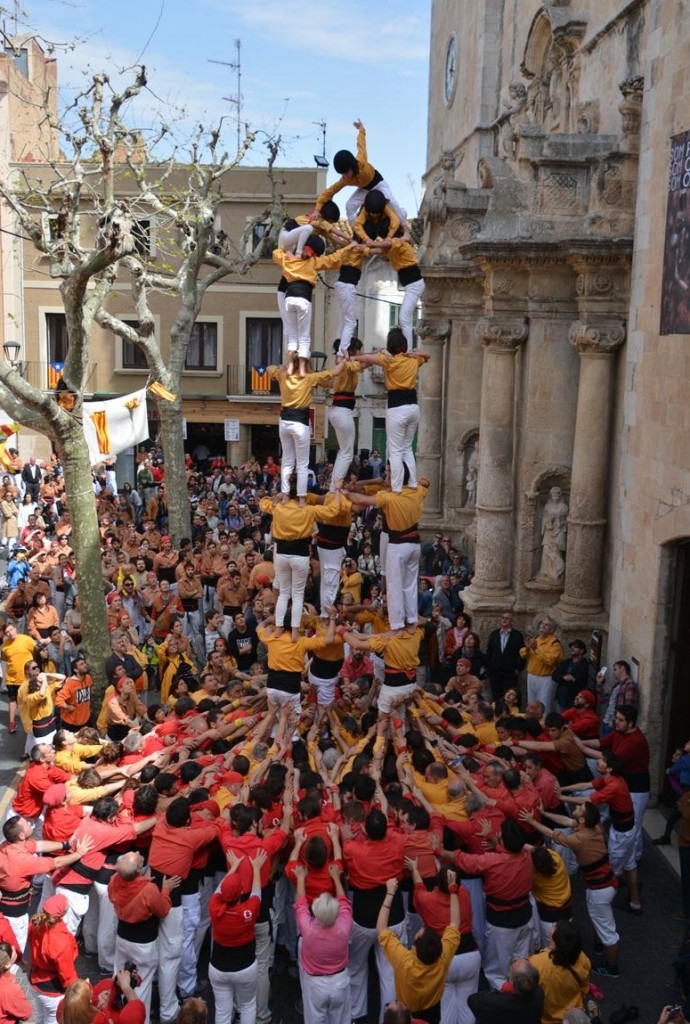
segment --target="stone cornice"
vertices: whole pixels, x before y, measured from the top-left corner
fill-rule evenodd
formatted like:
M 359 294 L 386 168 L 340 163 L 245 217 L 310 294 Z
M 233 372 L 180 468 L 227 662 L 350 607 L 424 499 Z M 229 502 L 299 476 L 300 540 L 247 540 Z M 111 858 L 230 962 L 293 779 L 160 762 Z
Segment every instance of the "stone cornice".
M 426 319 L 419 322 L 416 328 L 416 332 L 425 345 L 429 344 L 442 343 L 450 337 L 452 324 L 450 319 L 443 319 L 431 321 Z
M 493 318 L 483 318 L 478 321 L 476 327 L 476 333 L 478 337 L 485 345 L 507 350 L 515 349 L 527 339 L 529 332 L 529 322 L 526 318 L 522 319 L 514 318 L 515 319 L 491 317 Z
M 569 339 L 580 355 L 587 354 L 611 354 L 621 347 L 626 337 L 626 327 L 623 321 L 605 322 L 594 322 L 579 320 L 572 325 L 569 334 Z

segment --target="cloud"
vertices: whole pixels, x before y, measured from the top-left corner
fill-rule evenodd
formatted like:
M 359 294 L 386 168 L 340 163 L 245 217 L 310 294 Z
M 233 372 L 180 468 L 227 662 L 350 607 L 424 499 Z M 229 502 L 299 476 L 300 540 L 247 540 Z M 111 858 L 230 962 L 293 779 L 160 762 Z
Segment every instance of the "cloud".
M 370 64 L 401 64 L 407 62 L 428 61 L 428 31 L 426 18 L 416 13 L 404 13 L 399 5 L 386 11 L 386 3 L 372 7 L 361 1 L 344 4 L 335 0 L 321 0 L 316 9 L 313 0 L 262 0 L 258 3 L 245 0 L 202 0 L 203 5 L 218 14 L 231 17 L 234 25 L 240 23 L 280 42 L 286 49 L 310 53 L 314 56 Z

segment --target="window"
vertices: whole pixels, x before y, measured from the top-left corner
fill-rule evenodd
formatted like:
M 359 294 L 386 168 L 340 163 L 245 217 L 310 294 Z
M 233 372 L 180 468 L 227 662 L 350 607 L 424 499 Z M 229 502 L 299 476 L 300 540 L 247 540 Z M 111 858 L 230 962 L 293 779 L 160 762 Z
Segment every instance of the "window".
M 24 77 L 29 78 L 29 60 L 28 49 L 25 47 L 18 49 L 12 46 L 6 46 L 4 51 L 17 69 Z
M 282 360 L 282 322 L 280 318 L 260 317 L 248 317 L 246 321 L 247 357 L 247 393 L 268 393 L 275 390 L 267 380 L 263 379 L 263 369 L 271 365 L 279 365 Z
M 218 328 L 218 324 L 214 322 L 196 322 L 192 331 L 186 357 L 185 370 L 208 371 L 217 371 Z
M 389 329 L 399 326 L 399 321 L 400 305 L 395 303 L 389 303 Z M 418 306 L 414 308 L 413 317 L 413 328 L 416 329 L 419 317 L 419 308 Z
M 151 244 L 151 221 L 148 219 L 139 219 L 132 222 L 132 236 L 134 240 L 134 252 L 141 260 L 146 260 L 150 257 L 152 249 Z
M 145 355 L 140 346 L 132 342 L 121 339 L 122 349 L 122 370 L 141 370 L 146 371 L 148 368 Z M 133 328 L 138 328 L 138 321 L 128 320 L 122 321 Z
M 68 349 L 68 336 L 67 331 L 66 318 L 64 313 L 45 313 L 48 357 L 48 363 L 64 363 Z

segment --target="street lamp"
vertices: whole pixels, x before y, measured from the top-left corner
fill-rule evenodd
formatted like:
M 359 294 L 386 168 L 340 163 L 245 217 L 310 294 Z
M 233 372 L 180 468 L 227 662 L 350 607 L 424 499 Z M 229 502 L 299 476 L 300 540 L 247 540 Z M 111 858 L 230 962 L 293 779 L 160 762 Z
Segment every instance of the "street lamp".
M 11 340 L 5 342 L 3 345 L 3 351 L 6 359 L 13 368 L 17 366 L 19 353 L 21 349 L 20 343 Z
M 320 351 L 312 351 L 310 354 L 310 362 L 314 365 L 316 372 L 320 372 L 324 367 L 327 360 L 327 353 Z

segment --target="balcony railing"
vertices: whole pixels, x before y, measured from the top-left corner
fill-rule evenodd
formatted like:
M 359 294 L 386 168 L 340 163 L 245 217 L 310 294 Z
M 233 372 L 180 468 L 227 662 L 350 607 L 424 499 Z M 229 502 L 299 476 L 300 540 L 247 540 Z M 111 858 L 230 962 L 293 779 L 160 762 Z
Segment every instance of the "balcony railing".
M 56 362 L 51 363 L 40 361 L 23 361 L 18 365 L 25 380 L 31 385 L 41 391 L 55 391 L 62 376 L 63 364 Z M 86 394 L 92 394 L 98 390 L 97 383 L 97 364 L 88 363 L 87 367 L 84 385 L 82 390 Z
M 261 400 L 274 400 L 279 399 L 280 393 L 278 383 L 271 380 L 265 367 L 246 365 L 231 365 L 226 365 L 226 381 L 227 393 L 228 397 L 239 396 Z M 320 387 L 314 389 L 314 397 L 316 401 L 323 401 L 327 391 Z

